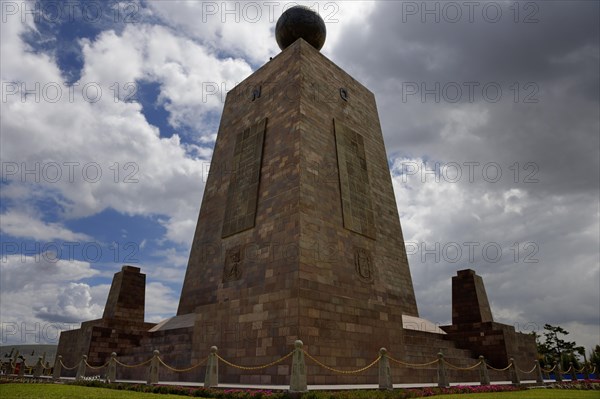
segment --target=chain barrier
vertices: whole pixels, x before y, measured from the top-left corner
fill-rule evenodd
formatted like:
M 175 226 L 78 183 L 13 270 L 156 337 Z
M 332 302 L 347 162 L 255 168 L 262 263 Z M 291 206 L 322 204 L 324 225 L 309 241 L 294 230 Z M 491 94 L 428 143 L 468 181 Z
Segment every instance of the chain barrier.
M 543 369 L 542 367 L 542 372 L 549 373 L 553 372 L 556 368 L 556 365 L 555 365 L 550 369 Z
M 525 371 L 516 366 L 516 369 L 522 373 L 526 374 L 530 374 L 534 372 L 536 370 L 537 366 L 538 365 L 534 365 L 534 367 L 529 371 Z
M 146 361 L 138 364 L 136 365 L 129 365 L 122 363 L 116 359 L 115 360 L 116 363 L 121 366 L 128 368 L 134 368 L 143 366 L 149 364 L 152 360 L 152 358 L 151 358 Z
M 509 364 L 507 367 L 500 369 L 495 368 L 486 363 L 486 367 L 492 370 L 497 371 L 506 371 L 510 369 L 512 365 L 513 364 Z
M 294 351 L 292 351 L 283 357 L 268 364 L 259 366 L 242 366 L 234 364 L 222 358 L 220 355 L 216 354 L 216 357 L 224 363 L 232 367 L 243 370 L 255 370 L 264 369 L 270 367 L 279 363 L 293 355 Z
M 496 368 L 488 364 L 484 359 L 471 366 L 467 367 L 460 367 L 452 364 L 442 358 L 441 361 L 451 369 L 462 371 L 469 371 L 475 369 L 483 364 L 489 369 L 500 372 L 507 371 L 512 367 L 516 370 L 524 374 L 531 374 L 538 368 L 543 372 L 549 374 L 557 369 L 556 363 L 551 369 L 545 369 L 536 363 L 530 371 L 521 370 L 517 365 L 511 363 L 504 368 Z M 301 351 L 318 366 L 335 373 L 348 375 L 361 373 L 373 367 L 382 359 L 381 355 L 369 364 L 364 367 L 354 370 L 342 370 L 328 366 L 304 350 Z M 291 357 L 296 351 L 291 351 L 290 353 L 276 360 L 264 365 L 254 366 L 242 366 L 233 363 L 216 354 L 216 358 L 229 366 L 242 370 L 259 370 L 268 368 L 278 364 Z M 387 355 L 387 359 L 400 365 L 411 368 L 415 368 L 431 366 L 439 363 L 441 359 L 436 359 L 432 361 L 424 363 L 407 363 Z M 196 364 L 187 368 L 179 369 L 166 364 L 159 356 L 158 362 L 171 371 L 180 373 L 190 371 L 204 365 L 210 359 L 207 357 Z M 81 364 L 82 360 L 87 368 L 98 370 L 109 366 L 110 360 L 100 366 L 93 366 L 88 363 L 86 359 L 83 359 L 73 367 L 69 367 L 64 364 L 61 358 L 57 360 L 64 370 L 76 370 Z M 114 358 L 116 364 L 128 368 L 136 368 L 151 364 L 153 357 L 141 363 L 133 365 L 125 364 Z M 578 373 L 584 372 L 586 365 L 579 370 L 571 365 L 568 370 L 560 372 L 561 374 Z M 23 361 L 22 366 L 26 369 L 30 370 L 35 366 L 29 366 Z M 53 366 L 46 367 L 42 363 L 42 368 L 45 370 L 53 369 Z M 596 374 L 596 367 L 594 367 L 590 374 Z
M 457 370 L 463 371 L 467 371 L 472 370 L 476 368 L 482 364 L 482 361 L 480 361 L 474 365 L 469 367 L 460 367 L 453 365 L 444 359 L 444 363 L 451 368 Z
M 79 365 L 80 364 L 76 364 L 76 365 L 72 367 L 68 367 L 61 361 L 63 360 L 59 360 L 60 363 L 63 369 L 64 368 L 66 370 L 72 370 L 76 369 Z
M 88 368 L 95 370 L 98 370 L 108 366 L 109 364 L 109 362 L 107 362 L 104 364 L 100 366 L 93 366 L 88 363 L 86 359 L 85 361 L 84 360 L 85 364 Z
M 161 364 L 168 369 L 175 372 L 187 372 L 192 370 L 204 364 L 208 359 L 208 357 L 207 357 L 195 365 L 184 369 L 178 369 L 167 365 L 160 357 L 158 358 L 160 363 Z
M 26 369 L 27 369 L 31 370 L 34 366 L 27 365 L 27 364 L 23 358 L 22 364 L 21 362 L 21 366 L 25 368 Z
M 439 359 L 426 363 L 416 364 L 406 363 L 399 360 L 395 359 L 388 355 L 388 359 L 398 364 L 409 367 L 424 367 L 432 365 L 438 363 Z
M 341 374 L 355 374 L 363 372 L 372 367 L 380 361 L 381 357 L 382 356 L 380 356 L 371 363 L 368 365 L 360 369 L 356 370 L 341 370 L 330 367 L 324 364 L 312 356 L 307 352 L 303 351 L 306 356 L 314 362 L 320 366 L 330 371 Z

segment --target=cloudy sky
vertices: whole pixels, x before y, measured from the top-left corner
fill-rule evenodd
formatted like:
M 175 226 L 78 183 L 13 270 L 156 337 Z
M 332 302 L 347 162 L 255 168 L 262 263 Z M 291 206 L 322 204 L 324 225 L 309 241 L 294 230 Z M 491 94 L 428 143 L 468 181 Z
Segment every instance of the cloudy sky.
M 324 17 L 329 35 L 322 52 L 373 91 L 376 96 L 421 317 L 446 325 L 451 319 L 451 276 L 468 267 L 483 275 L 495 319 L 524 331 L 540 330 L 545 323 L 560 325 L 572 333 L 567 337 L 588 348 L 600 343 L 599 172 L 600 167 L 599 62 L 599 3 L 591 1 L 391 2 L 305 2 Z M 1 1 L 1 233 L 1 344 L 57 342 L 58 330 L 78 327 L 79 322 L 101 316 L 113 274 L 125 263 L 140 266 L 147 275 L 146 320 L 157 321 L 175 313 L 225 93 L 279 52 L 274 37 L 274 23 L 291 2 L 184 2 L 155 0 L 111 2 Z

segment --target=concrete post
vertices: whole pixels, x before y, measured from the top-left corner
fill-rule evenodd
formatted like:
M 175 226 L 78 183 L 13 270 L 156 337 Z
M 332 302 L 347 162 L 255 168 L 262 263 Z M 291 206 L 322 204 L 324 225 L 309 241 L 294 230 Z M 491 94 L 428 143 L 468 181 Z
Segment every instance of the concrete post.
M 558 382 L 562 382 L 563 378 L 562 377 L 562 370 L 560 362 L 561 361 L 553 363 L 555 364 L 555 381 Z
M 304 356 L 303 346 L 303 342 L 300 340 L 296 340 L 292 363 L 292 372 L 290 380 L 290 392 L 307 392 L 307 373 Z
M 387 355 L 387 349 L 382 347 L 379 352 L 380 353 L 379 368 L 379 390 L 393 390 L 393 386 L 391 376 L 391 372 L 389 362 Z
M 442 352 L 437 353 L 438 359 L 438 372 L 437 370 L 438 378 L 438 387 L 442 388 L 449 387 L 449 384 L 445 368 L 445 363 L 444 356 Z
M 116 379 L 116 365 L 117 367 L 116 360 L 116 353 L 112 351 L 108 366 L 107 375 L 106 379 L 108 383 L 114 383 Z
M 573 364 L 572 362 L 569 363 L 570 367 L 571 381 L 576 381 L 578 380 L 577 375 L 576 369 Z
M 147 385 L 156 384 L 159 382 L 159 357 L 160 353 L 158 350 L 154 350 L 153 353 L 153 357 L 150 363 L 147 380 Z
M 35 378 L 40 378 L 44 370 L 43 359 L 41 355 L 40 357 L 39 355 L 38 360 L 34 367 L 33 372 L 33 377 Z
M 215 345 L 210 348 L 210 353 L 208 358 L 205 375 L 204 386 L 205 388 L 218 387 L 218 360 L 217 353 L 218 349 Z
M 17 360 L 18 362 L 19 356 L 19 352 L 17 349 L 15 355 L 14 353 L 14 358 L 13 369 L 12 374 L 16 374 Z
M 490 385 L 490 380 L 486 362 L 484 356 L 479 356 L 480 365 L 479 368 L 480 381 L 482 386 L 485 386 Z
M 60 376 L 62 371 L 62 355 L 60 355 L 56 358 L 53 370 L 53 380 L 58 381 L 60 380 Z
M 84 376 L 85 378 L 86 367 L 87 357 L 86 355 L 82 355 L 82 357 L 79 363 L 76 374 L 76 381 L 80 381 Z
M 535 360 L 536 374 L 536 383 L 539 384 L 544 384 L 543 374 L 542 373 L 542 369 L 538 360 Z
M 584 372 L 585 379 L 589 380 L 590 378 L 590 366 L 587 362 L 583 367 L 583 374 Z
M 520 385 L 520 379 L 519 377 L 517 368 L 513 358 L 511 357 L 509 360 L 510 366 L 509 370 L 510 372 L 512 384 L 516 386 Z
M 7 374 L 15 374 L 16 368 L 16 359 L 10 358 L 9 361 L 9 373 Z
M 24 357 L 22 357 L 21 359 L 20 368 L 19 366 L 19 371 L 18 375 L 21 377 L 23 377 L 25 375 L 25 371 L 26 365 Z

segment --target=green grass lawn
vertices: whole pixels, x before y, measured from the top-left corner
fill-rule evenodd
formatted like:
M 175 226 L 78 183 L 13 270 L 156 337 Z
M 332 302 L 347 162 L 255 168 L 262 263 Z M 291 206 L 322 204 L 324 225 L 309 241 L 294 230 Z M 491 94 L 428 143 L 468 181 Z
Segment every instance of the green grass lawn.
M 473 394 L 442 395 L 434 396 L 430 398 L 449 399 L 600 399 L 600 393 L 597 391 L 566 390 L 558 389 L 534 389 L 534 390 L 507 392 Z
M 144 393 L 67 385 L 55 384 L 0 384 L 0 399 L 121 399 L 182 399 L 186 396 Z M 449 399 L 599 399 L 600 395 L 598 391 L 563 390 L 559 389 L 536 389 L 535 390 L 495 393 L 448 395 L 439 395 L 432 398 Z
M 182 399 L 186 396 L 161 394 L 145 393 L 107 389 L 57 384 L 0 384 L 0 398 L 3 399 L 118 399 L 122 398 L 131 399 Z

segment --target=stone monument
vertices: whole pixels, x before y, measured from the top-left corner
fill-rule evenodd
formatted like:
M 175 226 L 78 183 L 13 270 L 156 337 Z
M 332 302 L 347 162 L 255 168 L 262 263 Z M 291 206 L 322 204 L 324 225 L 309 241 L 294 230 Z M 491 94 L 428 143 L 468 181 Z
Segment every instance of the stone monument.
M 457 326 L 449 326 L 448 334 L 436 327 L 431 331 L 417 331 L 420 321 L 406 253 L 374 94 L 319 52 L 325 40 L 325 25 L 318 15 L 303 7 L 294 7 L 283 13 L 276 26 L 276 39 L 282 51 L 227 94 L 176 316 L 155 325 L 143 325 L 139 295 L 130 301 L 123 285 L 138 287 L 143 277 L 125 279 L 131 268 L 116 274 L 103 319 L 61 336 L 60 349 L 62 355 L 103 353 L 93 360 L 105 361 L 113 350 L 132 363 L 144 362 L 158 349 L 166 363 L 183 368 L 207 358 L 211 346 L 219 347 L 219 355 L 233 363 L 248 366 L 268 364 L 291 352 L 297 339 L 303 340 L 305 350 L 328 365 L 340 369 L 358 369 L 377 356 L 383 346 L 395 357 L 413 361 L 430 360 L 442 348 L 460 364 L 471 364 L 481 353 L 470 353 L 469 340 L 478 323 L 489 323 L 490 332 L 496 330 L 482 285 L 463 298 L 454 296 Z M 286 362 L 262 371 L 247 371 L 221 364 L 219 381 L 254 384 L 289 384 L 290 366 Z M 372 383 L 377 369 L 358 375 L 336 374 L 314 364 L 307 365 L 308 384 Z M 401 372 L 399 378 L 408 382 L 427 380 L 434 369 Z M 164 371 L 161 379 L 201 381 L 203 369 L 183 375 Z M 137 340 L 124 344 L 115 322 Z M 112 341 L 97 348 L 108 327 L 113 326 Z M 471 319 L 468 308 L 480 303 L 481 319 Z M 121 370 L 122 377 L 136 377 L 133 370 Z M 456 336 L 459 347 L 446 338 Z

